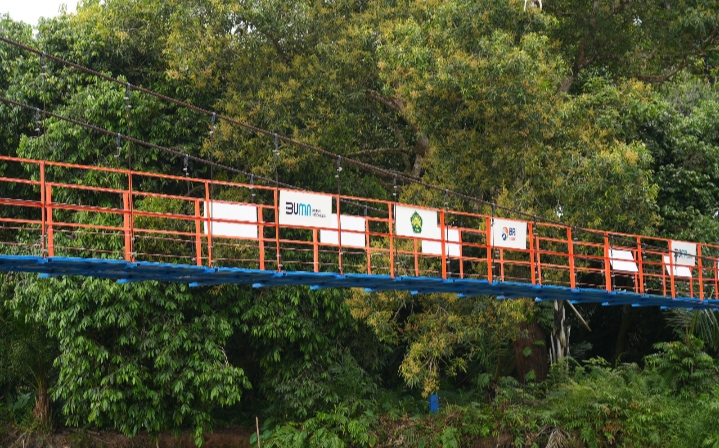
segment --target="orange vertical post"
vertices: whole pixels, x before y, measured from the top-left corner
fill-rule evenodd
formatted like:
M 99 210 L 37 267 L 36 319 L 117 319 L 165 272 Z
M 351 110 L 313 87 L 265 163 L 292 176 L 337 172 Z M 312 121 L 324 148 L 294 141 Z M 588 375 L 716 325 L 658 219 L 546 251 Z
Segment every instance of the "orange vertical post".
M 40 164 L 40 186 L 41 202 L 42 206 L 41 211 L 41 242 L 42 256 L 47 257 L 46 225 L 46 193 L 45 170 L 45 163 L 43 160 Z
M 313 258 L 314 272 L 319 272 L 319 252 L 318 235 L 318 231 L 317 229 L 313 229 Z
M 463 242 L 462 234 L 462 230 L 458 228 L 459 249 L 459 263 L 460 279 L 464 279 L 463 258 L 463 253 L 462 240 Z
M 413 249 L 414 261 L 415 273 L 415 277 L 419 277 L 419 273 L 418 252 L 418 241 L 415 237 L 413 240 Z
M 504 254 L 504 249 L 499 249 L 500 257 L 499 261 L 500 263 L 500 279 L 503 283 L 505 280 L 505 275 Z
M 392 203 L 388 203 L 389 215 L 389 220 L 388 224 L 389 230 L 389 245 L 390 273 L 391 279 L 395 277 L 394 249 L 394 241 L 393 230 L 394 218 L 393 214 Z
M 570 286 L 572 289 L 576 289 L 575 261 L 574 254 L 574 248 L 573 241 L 572 228 L 567 226 L 567 234 L 568 248 L 569 258 L 570 280 Z
M 637 236 L 637 256 L 638 268 L 639 286 L 639 290 L 640 294 L 644 295 L 645 293 L 644 285 L 643 260 L 643 254 L 641 242 L 641 238 Z
M 54 254 L 54 242 L 53 219 L 53 209 L 51 205 L 52 203 L 52 188 L 50 185 L 46 185 L 46 202 L 47 212 L 46 223 L 47 227 L 48 247 L 48 256 L 53 258 Z
M 532 222 L 528 223 L 529 231 L 530 253 L 531 280 L 533 286 L 536 284 L 536 267 L 537 269 L 535 257 L 534 236 L 534 226 Z
M 196 266 L 202 266 L 202 239 L 201 222 L 202 218 L 200 208 L 200 202 L 197 198 L 194 202 L 195 202 L 195 246 Z
M 275 222 L 275 235 L 276 251 L 276 255 L 277 271 L 281 273 L 282 267 L 281 261 L 280 242 L 280 237 L 279 214 L 279 203 L 278 190 L 277 186 L 274 190 L 274 200 Z
M 485 220 L 486 226 L 486 242 L 487 252 L 488 274 L 488 280 L 491 284 L 493 282 L 492 267 L 492 241 L 491 237 L 492 233 L 492 222 L 491 222 L 493 218 L 487 216 Z
M 41 215 L 40 219 L 42 220 L 40 226 L 40 244 L 42 247 L 42 254 L 43 258 L 47 256 L 47 241 L 45 241 L 45 220 L 47 211 L 45 209 L 45 162 L 40 162 L 40 203 L 42 204 Z
M 445 225 L 445 211 L 441 209 L 440 214 L 440 220 L 441 242 L 441 247 L 442 269 L 442 278 L 445 279 L 447 278 L 447 259 L 448 261 L 447 252 L 446 242 L 447 236 L 447 231 Z
M 535 249 L 537 269 L 537 282 L 540 286 L 542 284 L 542 280 L 541 259 L 541 253 L 540 238 L 539 236 L 535 236 L 535 242 L 536 246 Z
M 663 296 L 667 297 L 667 292 L 666 283 L 667 285 L 666 276 L 666 269 L 663 257 L 662 258 L 662 263 L 661 268 L 662 276 Z
M 128 232 L 129 236 L 129 244 L 125 247 L 129 247 L 129 257 L 128 261 L 135 261 L 135 254 L 134 243 L 135 239 L 134 234 L 134 207 L 133 184 L 132 171 L 128 171 L 128 185 L 127 204 L 129 212 L 128 223 L 126 231 Z
M 343 254 L 342 250 L 341 227 L 341 217 L 340 196 L 336 194 L 336 201 L 337 217 L 338 221 L 337 224 L 338 246 L 338 259 L 339 271 L 340 275 L 343 275 Z
M 609 246 L 609 240 L 608 235 L 605 231 L 604 236 L 604 262 L 605 268 L 604 266 L 605 276 L 605 287 L 608 292 L 612 292 L 613 288 L 612 289 L 611 272 L 611 266 L 609 252 L 610 247 Z
M 265 259 L 264 236 L 264 222 L 263 209 L 261 205 L 257 205 L 258 213 L 258 232 L 259 260 L 259 266 L 260 270 L 265 270 Z
M 669 246 L 670 250 L 669 258 L 670 270 L 670 277 L 671 295 L 673 299 L 676 298 L 675 279 L 675 270 L 674 259 L 675 255 L 671 242 Z
M 205 194 L 206 208 L 207 212 L 205 218 L 207 227 L 208 257 L 208 266 L 211 267 L 213 266 L 213 246 L 212 211 L 212 207 L 210 193 L 210 187 L 209 182 L 206 181 L 205 184 L 206 196 Z
M 368 215 L 365 208 L 365 246 L 367 261 L 367 273 L 370 274 L 372 273 L 371 264 L 371 248 L 369 230 L 369 226 L 370 222 L 366 215 Z
M 132 250 L 130 229 L 129 203 L 128 192 L 124 192 L 123 195 L 123 222 L 125 249 L 125 261 L 132 261 Z
M 697 244 L 697 260 L 699 275 L 699 290 L 700 300 L 703 301 L 704 299 L 704 287 L 703 283 L 704 281 L 703 270 L 703 266 L 701 250 L 701 244 Z

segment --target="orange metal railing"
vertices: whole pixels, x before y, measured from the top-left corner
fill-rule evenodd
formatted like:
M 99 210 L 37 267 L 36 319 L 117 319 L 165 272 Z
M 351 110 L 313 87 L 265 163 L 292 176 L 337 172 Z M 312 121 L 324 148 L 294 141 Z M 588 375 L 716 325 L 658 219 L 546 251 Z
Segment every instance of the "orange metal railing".
M 695 265 L 675 266 L 676 257 L 669 239 L 575 228 L 551 223 L 527 222 L 527 245 L 523 248 L 501 247 L 492 243 L 492 216 L 457 211 L 417 207 L 438 213 L 439 239 L 406 237 L 395 232 L 395 202 L 332 194 L 334 213 L 366 217 L 365 231 L 280 225 L 279 189 L 271 187 L 56 162 L 0 157 L 5 173 L 18 173 L 0 177 L 0 250 L 6 254 L 111 258 L 211 266 L 228 266 L 270 270 L 380 274 L 392 276 L 466 278 L 595 289 L 702 299 L 719 299 L 718 270 L 719 245 L 696 244 Z M 203 215 L 205 203 L 253 204 L 257 209 L 257 221 L 213 218 L 211 222 L 257 226 L 257 237 L 236 238 L 213 234 L 209 217 Z M 361 234 L 364 238 L 364 247 L 342 247 L 342 234 Z M 337 231 L 338 244 L 322 243 L 319 236 L 322 231 Z M 440 244 L 441 252 L 430 254 L 420 249 L 429 242 Z M 458 236 L 449 242 L 448 229 Z

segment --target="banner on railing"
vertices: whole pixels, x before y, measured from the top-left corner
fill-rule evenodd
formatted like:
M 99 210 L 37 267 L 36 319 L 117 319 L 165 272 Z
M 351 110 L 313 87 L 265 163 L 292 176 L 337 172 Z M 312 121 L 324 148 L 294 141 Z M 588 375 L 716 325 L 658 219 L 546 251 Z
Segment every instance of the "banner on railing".
M 681 265 L 673 264 L 674 277 L 688 278 L 692 278 L 692 273 L 691 268 L 685 265 Z M 672 275 L 672 264 L 670 259 L 670 255 L 664 255 L 663 259 L 667 273 L 667 274 Z
M 258 238 L 258 225 L 244 224 L 224 222 L 217 222 L 216 219 L 253 222 L 257 222 L 258 212 L 256 206 L 250 205 L 219 202 L 209 202 L 210 208 L 208 215 L 208 203 L 204 201 L 204 217 L 210 217 L 210 226 L 207 226 L 207 222 L 203 222 L 204 233 L 207 234 L 210 227 L 214 236 L 219 237 L 244 238 Z
M 460 257 L 460 244 L 455 244 L 460 241 L 459 236 L 459 229 L 453 228 L 446 228 L 445 243 L 445 255 L 449 257 Z M 441 241 L 433 241 L 423 240 L 421 250 L 423 254 L 436 255 L 442 256 L 442 245 Z M 436 236 L 432 236 L 433 239 L 440 239 L 440 233 L 438 228 Z
M 678 241 L 670 241 L 669 247 L 674 259 L 673 264 L 683 266 L 695 266 L 696 264 L 697 245 L 694 243 Z
M 329 228 L 336 227 L 336 221 L 332 221 L 332 196 L 327 195 L 311 194 L 301 192 L 285 190 L 280 190 L 279 202 L 279 225 L 285 225 L 307 227 L 322 227 Z
M 496 218 L 494 218 L 492 225 L 492 246 L 504 248 L 523 249 L 527 249 L 527 223 L 522 221 L 518 221 Z
M 618 271 L 634 273 L 638 272 L 638 266 L 634 260 L 633 251 L 614 249 L 609 249 L 610 264 L 613 270 Z
M 395 208 L 395 233 L 399 236 L 422 238 L 433 238 L 440 235 L 438 224 L 438 215 L 437 211 L 405 206 L 396 205 Z
M 366 242 L 365 236 L 366 226 L 366 219 L 363 217 L 347 215 L 341 215 L 340 219 L 341 231 L 341 245 L 344 247 L 365 248 Z M 320 230 L 320 243 L 324 244 L 339 245 L 338 236 L 338 232 L 330 230 Z M 337 229 L 337 215 L 332 213 L 331 218 L 334 224 L 333 227 Z M 349 232 L 349 231 L 364 232 L 360 233 Z

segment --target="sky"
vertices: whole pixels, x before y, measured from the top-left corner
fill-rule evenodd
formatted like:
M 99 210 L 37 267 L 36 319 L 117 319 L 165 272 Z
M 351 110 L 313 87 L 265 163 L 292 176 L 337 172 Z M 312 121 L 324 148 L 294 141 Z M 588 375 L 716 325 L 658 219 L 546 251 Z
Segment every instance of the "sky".
M 0 0 L 0 14 L 8 13 L 13 20 L 25 22 L 36 26 L 40 17 L 53 17 L 59 15 L 59 9 L 62 4 L 66 4 L 68 13 L 75 11 L 77 0 Z

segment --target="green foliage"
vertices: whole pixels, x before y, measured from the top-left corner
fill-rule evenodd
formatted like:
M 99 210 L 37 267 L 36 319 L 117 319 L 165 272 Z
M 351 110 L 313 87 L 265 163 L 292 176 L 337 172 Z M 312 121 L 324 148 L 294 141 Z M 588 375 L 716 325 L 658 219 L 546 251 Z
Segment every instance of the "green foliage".
M 190 426 L 199 444 L 205 431 L 211 429 L 210 406 L 229 406 L 239 401 L 244 389 L 251 387 L 243 370 L 228 363 L 224 343 L 232 332 L 231 315 L 237 312 L 233 304 L 218 299 L 212 294 L 192 295 L 186 286 L 174 285 L 162 288 L 150 283 L 123 285 L 92 279 L 64 278 L 33 283 L 26 289 L 16 291 L 15 306 L 33 310 L 28 317 L 38 323 L 46 323 L 50 333 L 59 343 L 60 353 L 55 362 L 59 374 L 52 398 L 62 401 L 67 424 L 75 426 L 88 424 L 112 428 L 132 436 L 143 430 L 157 435 L 159 431 Z
M 672 392 L 684 395 L 693 395 L 709 391 L 716 383 L 719 374 L 719 370 L 711 356 L 702 351 L 704 344 L 702 340 L 690 335 L 686 341 L 662 342 L 655 344 L 655 348 L 660 352 L 649 356 L 646 360 L 647 364 L 657 372 Z

